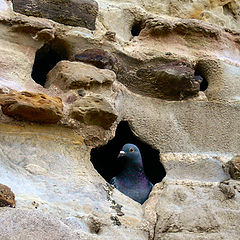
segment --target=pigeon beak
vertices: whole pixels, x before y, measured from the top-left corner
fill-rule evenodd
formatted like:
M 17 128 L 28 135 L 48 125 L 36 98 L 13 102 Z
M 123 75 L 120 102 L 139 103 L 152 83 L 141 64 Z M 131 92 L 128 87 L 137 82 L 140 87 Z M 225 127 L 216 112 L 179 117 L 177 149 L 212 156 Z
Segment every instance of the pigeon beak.
M 118 157 L 118 158 L 121 157 L 125 156 L 127 154 L 123 151 L 120 151 Z

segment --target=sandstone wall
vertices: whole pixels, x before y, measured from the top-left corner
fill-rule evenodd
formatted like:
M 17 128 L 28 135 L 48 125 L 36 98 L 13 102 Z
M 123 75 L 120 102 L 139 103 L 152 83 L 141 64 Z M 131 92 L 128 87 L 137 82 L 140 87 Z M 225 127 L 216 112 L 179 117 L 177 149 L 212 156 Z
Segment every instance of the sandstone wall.
M 128 0 L 124 1 L 98 0 L 75 1 L 40 1 L 0 0 L 0 103 L 1 107 L 0 122 L 0 183 L 9 186 L 15 195 L 16 208 L 5 207 L 0 209 L 1 215 L 0 239 L 122 239 L 130 240 L 195 239 L 239 239 L 239 181 L 231 179 L 225 164 L 238 154 L 240 145 L 239 137 L 240 63 L 240 6 L 238 1 L 180 1 Z M 94 168 L 90 160 L 91 149 L 105 144 L 114 137 L 117 125 L 122 120 L 127 121 L 135 135 L 140 139 L 160 151 L 160 159 L 166 170 L 166 177 L 154 186 L 149 198 L 142 206 L 111 187 Z

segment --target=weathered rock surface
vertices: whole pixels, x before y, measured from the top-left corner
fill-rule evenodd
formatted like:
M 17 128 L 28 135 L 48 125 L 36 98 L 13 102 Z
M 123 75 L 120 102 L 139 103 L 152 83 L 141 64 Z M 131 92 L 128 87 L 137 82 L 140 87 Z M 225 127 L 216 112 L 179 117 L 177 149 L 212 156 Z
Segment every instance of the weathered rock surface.
M 14 118 L 24 120 L 36 122 L 49 123 L 55 123 L 59 121 L 62 117 L 63 106 L 60 98 L 47 96 L 48 95 L 38 93 L 24 92 L 10 91 L 9 93 L 0 95 L 0 104 L 2 108 L 3 113 Z
M 96 1 L 92 0 L 80 0 L 76 1 L 70 0 L 61 0 L 63 1 L 49 0 L 48 1 L 40 0 L 35 1 L 29 0 L 25 1 L 19 0 L 13 0 L 13 7 L 14 11 L 30 16 L 40 17 L 44 18 L 48 18 L 60 23 L 73 26 L 78 26 L 87 28 L 93 30 L 95 29 L 95 23 L 96 17 L 98 13 L 98 5 Z
M 100 97 L 92 96 L 88 96 L 86 97 L 81 99 L 75 102 L 71 110 L 71 117 L 79 121 L 89 125 L 97 125 L 102 127 L 105 129 L 109 129 L 116 120 L 117 118 L 117 114 L 114 108 L 104 99 Z
M 115 69 L 115 65 L 117 61 L 115 57 L 113 55 L 102 49 L 87 49 L 81 53 L 75 55 L 75 60 L 78 61 L 91 64 L 99 68 L 104 69 L 108 69 L 113 70 Z
M 25 239 L 30 240 L 34 239 L 39 240 L 59 239 L 74 240 L 80 239 L 93 240 L 109 240 L 113 237 L 118 240 L 138 239 L 147 240 L 147 233 L 142 224 L 143 218 L 143 214 L 141 206 L 114 189 L 110 189 L 104 180 L 95 170 L 89 160 L 91 148 L 86 146 L 83 138 L 70 129 L 58 126 L 42 125 L 28 125 L 23 122 L 22 126 L 11 125 L 7 124 L 0 124 L 0 140 L 1 144 L 0 161 L 1 182 L 11 187 L 16 196 L 17 208 L 1 208 L 1 225 L 3 228 L 0 232 L 0 239 Z M 119 216 L 114 208 L 114 203 L 122 206 L 121 210 L 125 215 Z M 28 171 L 29 168 L 33 169 L 33 164 L 35 169 L 46 169 L 43 171 Z M 116 221 L 112 218 L 119 220 L 120 225 L 115 225 Z
M 154 97 L 158 97 L 174 99 L 183 99 L 183 98 L 196 95 L 200 89 L 200 85 L 201 81 L 194 79 L 194 69 L 190 68 L 186 63 L 182 62 L 173 62 L 171 63 L 163 64 L 158 66 L 150 67 L 143 69 L 139 69 L 136 74 L 141 80 L 149 83 L 144 84 L 146 85 L 150 85 L 151 90 L 149 90 L 149 96 L 150 94 Z
M 230 174 L 231 178 L 236 180 L 240 180 L 240 156 L 238 155 L 234 157 L 232 158 L 234 159 L 232 159 L 226 163 L 224 167 L 227 173 Z
M 15 196 L 14 194 L 8 186 L 1 184 L 0 185 L 0 207 L 11 206 L 11 207 L 15 207 L 16 205 Z
M 232 240 L 238 240 L 239 208 L 238 203 L 240 196 L 239 191 L 234 189 L 234 187 L 239 189 L 239 184 L 235 182 L 229 183 L 235 193 L 234 198 L 230 198 L 222 190 L 217 182 L 210 184 L 202 182 L 187 181 L 174 183 L 166 179 L 163 183 L 156 185 L 154 191 L 155 196 L 161 199 L 156 206 L 157 223 L 155 227 L 154 239 L 170 239 L 168 240 L 183 239 L 189 240 L 198 239 L 229 239 L 229 235 Z M 231 227 L 228 226 L 229 222 L 231 222 Z
M 88 64 L 78 62 L 60 61 L 48 74 L 47 79 L 45 87 L 49 87 L 53 84 L 63 90 L 68 89 L 79 89 L 83 88 L 86 89 L 90 89 L 96 87 L 100 88 L 101 87 L 109 88 L 112 84 L 116 78 L 115 73 L 112 71 L 97 68 Z
M 93 17 L 85 23 L 79 22 L 83 28 L 60 24 L 48 19 L 24 15 L 12 11 L 10 1 L 0 0 L 0 85 L 19 91 L 37 92 L 50 96 L 59 96 L 63 99 L 64 109 L 62 119 L 55 125 L 28 123 L 0 114 L 0 182 L 10 187 L 16 195 L 17 209 L 1 208 L 0 238 L 13 240 L 17 238 L 16 233 L 17 228 L 20 237 L 27 240 L 53 239 L 69 239 L 110 240 L 149 239 L 160 240 L 192 239 L 239 239 L 239 181 L 229 180 L 228 172 L 224 172 L 222 168 L 234 155 L 239 155 L 240 82 L 240 61 L 239 46 L 240 42 L 239 1 L 187 1 L 125 0 L 121 1 L 105 0 L 99 1 L 99 13 L 95 23 L 95 12 L 87 15 Z M 166 170 L 166 177 L 163 182 L 156 185 L 147 202 L 142 207 L 109 186 L 94 169 L 90 161 L 91 149 L 102 145 L 114 137 L 116 122 L 123 120 L 128 122 L 136 137 L 151 145 L 161 153 L 160 158 Z M 80 54 L 79 60 L 103 69 L 108 68 L 115 71 L 118 79 L 107 86 L 100 81 L 99 68 L 95 77 L 97 86 L 69 89 L 67 84 L 60 86 L 51 78 L 52 84 L 46 89 L 31 78 L 35 52 L 47 43 L 59 54 L 64 53 L 64 59 L 75 60 L 75 56 Z M 156 97 L 155 82 L 147 80 L 158 80 L 158 66 L 167 65 L 176 61 L 187 62 L 191 70 L 184 69 L 184 73 L 191 72 L 194 68 L 196 74 L 202 76 L 208 83 L 207 88 L 192 98 L 176 98 L 174 102 L 166 100 L 166 88 L 163 95 Z M 71 107 L 80 100 L 86 99 L 87 106 L 95 108 L 98 115 L 97 103 L 87 100 L 94 94 L 98 94 L 98 98 L 104 98 L 116 108 L 119 118 L 106 129 L 100 126 L 104 117 L 100 116 L 96 125 L 81 122 L 71 118 Z M 61 2 L 47 1 L 55 5 L 44 5 L 44 11 L 48 12 L 52 9 L 59 13 L 69 9 L 64 5 L 57 9 Z M 44 2 L 32 1 L 36 7 L 30 4 L 30 13 Z M 69 71 L 67 78 L 77 75 L 77 69 Z M 25 1 L 21 8 L 24 12 L 28 11 L 27 4 L 31 1 Z M 44 66 L 49 63 L 46 56 L 40 64 Z M 191 95 L 198 86 L 191 88 Z M 7 91 L 2 91 L 1 95 L 8 95 Z M 89 110 L 84 107 L 83 116 Z M 189 83 L 196 83 L 189 77 Z M 117 63 L 109 55 L 116 57 Z M 183 89 L 180 83 L 177 88 Z M 91 30 L 96 26 L 96 32 Z M 86 48 L 88 54 L 84 55 Z

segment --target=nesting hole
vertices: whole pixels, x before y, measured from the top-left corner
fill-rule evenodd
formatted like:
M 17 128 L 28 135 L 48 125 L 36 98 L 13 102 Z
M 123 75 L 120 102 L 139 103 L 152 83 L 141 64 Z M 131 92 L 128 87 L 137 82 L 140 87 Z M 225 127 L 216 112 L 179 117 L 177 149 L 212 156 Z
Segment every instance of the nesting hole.
M 208 82 L 203 72 L 205 72 L 201 70 L 201 66 L 199 65 L 197 65 L 195 69 L 194 76 L 196 80 L 200 80 L 201 79 L 202 81 L 200 85 L 200 91 L 204 91 L 207 90 L 208 86 Z
M 140 150 L 142 157 L 145 173 L 150 181 L 154 184 L 160 181 L 165 177 L 166 173 L 164 168 L 160 161 L 159 155 L 159 151 L 153 148 L 149 145 L 143 142 L 134 135 L 126 121 L 119 122 L 116 132 L 115 137 L 111 140 L 105 145 L 98 148 L 92 149 L 91 154 L 91 161 L 96 169 L 106 181 L 110 182 L 110 179 L 120 173 L 124 166 L 124 163 L 120 161 L 117 161 L 117 157 L 124 144 L 129 143 L 135 144 Z
M 235 17 L 235 14 L 232 8 L 231 7 L 231 3 L 226 3 L 228 4 L 223 5 L 223 13 L 226 15 L 230 15 L 234 17 Z
M 143 22 L 141 21 L 135 21 L 132 26 L 131 31 L 132 36 L 134 37 L 135 36 L 139 36 L 141 31 L 143 28 Z
M 65 42 L 61 40 L 54 40 L 49 43 L 44 44 L 44 46 L 37 50 L 34 62 L 31 76 L 35 82 L 43 86 L 44 87 L 46 81 L 46 77 L 48 73 L 58 62 L 62 60 L 66 60 L 68 57 L 67 51 L 67 47 Z

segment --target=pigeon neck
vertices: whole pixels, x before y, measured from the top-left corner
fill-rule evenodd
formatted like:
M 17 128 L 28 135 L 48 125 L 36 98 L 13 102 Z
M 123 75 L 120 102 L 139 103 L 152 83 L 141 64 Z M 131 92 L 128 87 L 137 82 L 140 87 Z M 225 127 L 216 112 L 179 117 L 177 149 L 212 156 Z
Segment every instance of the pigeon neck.
M 137 177 L 146 175 L 144 173 L 144 171 L 143 167 L 142 162 L 138 162 L 137 164 L 130 161 L 128 161 L 125 166 L 124 171 L 122 171 L 121 175 L 131 176 L 135 176 Z

